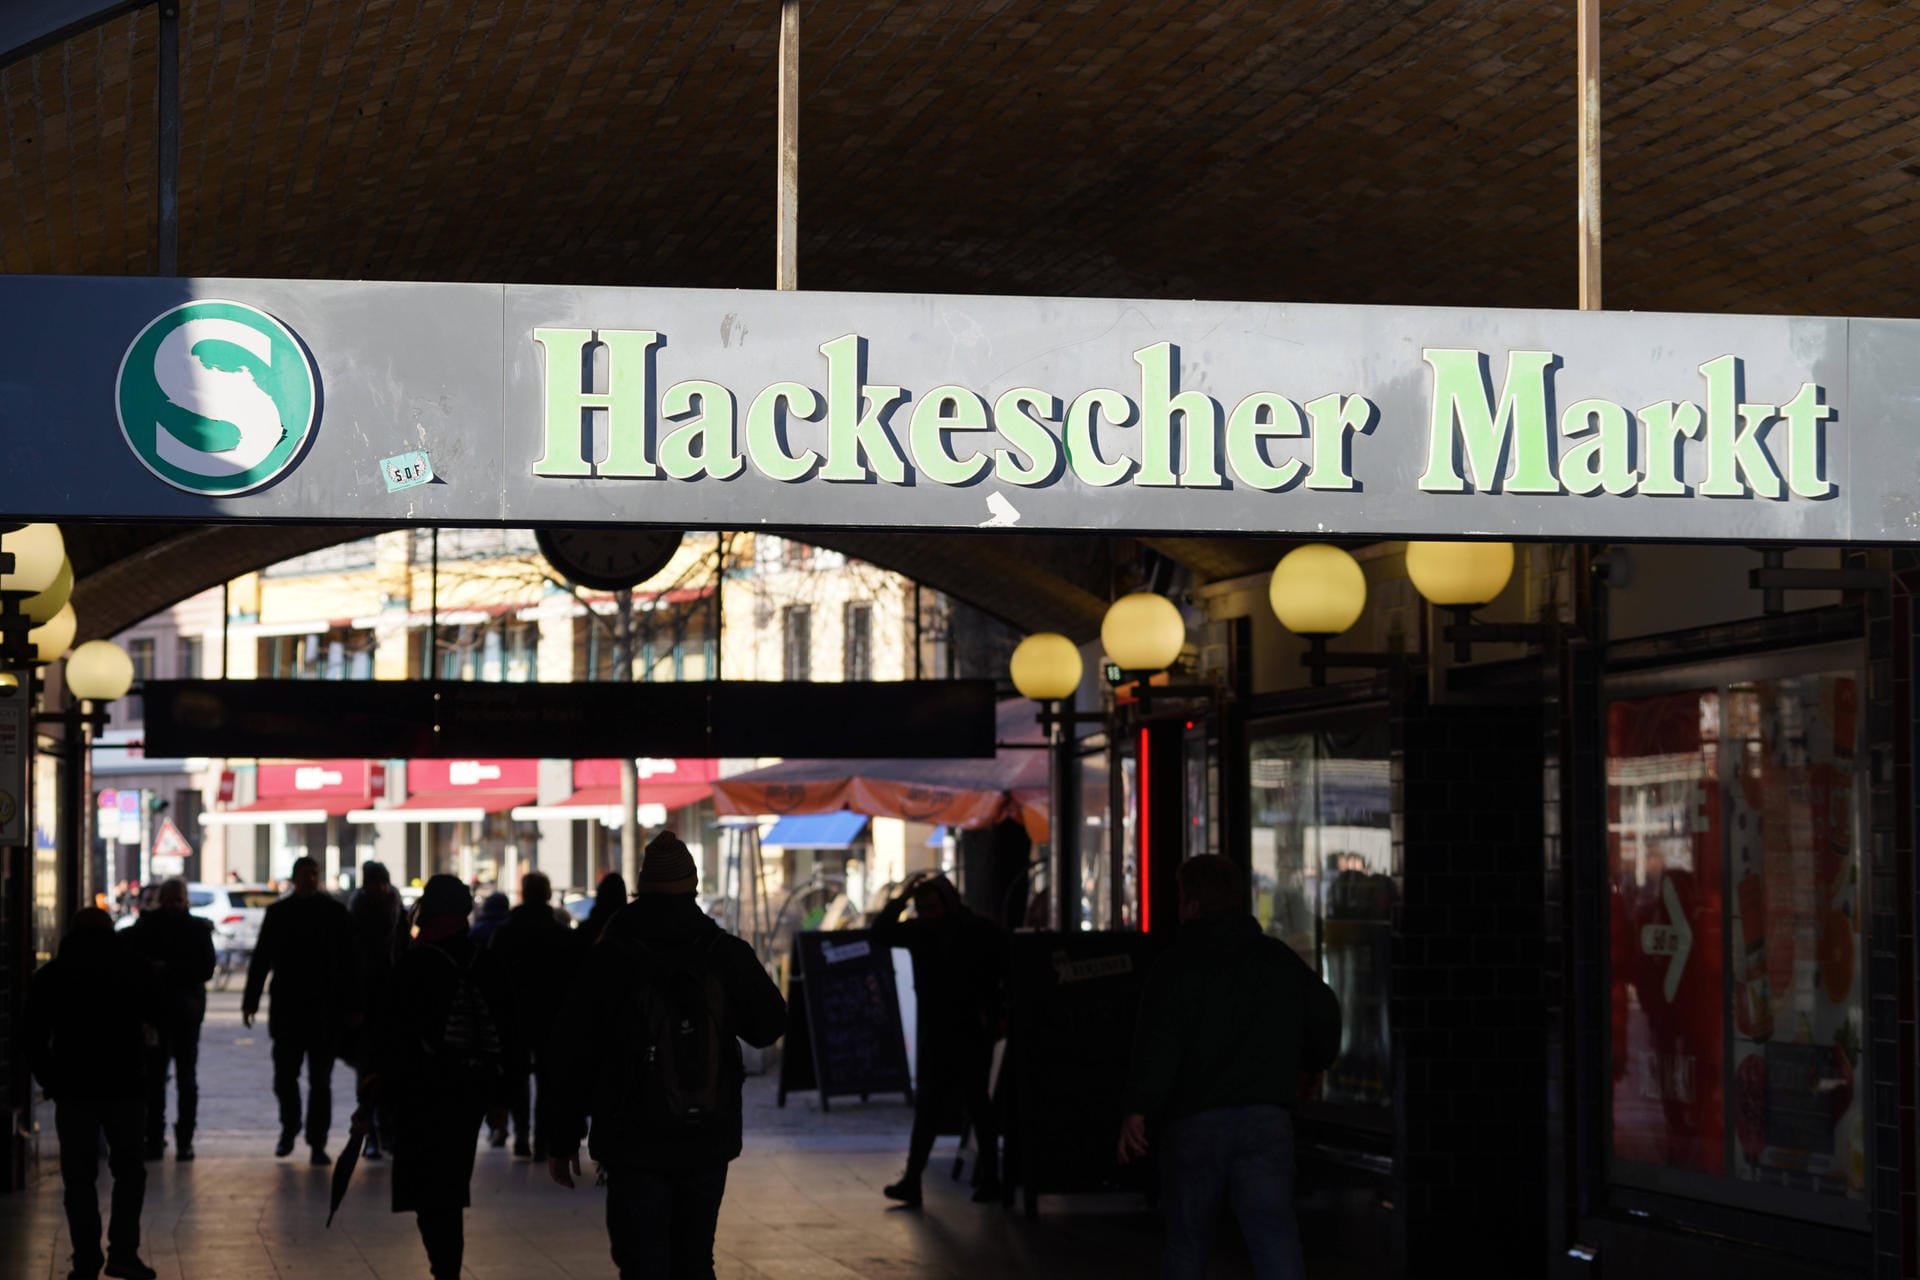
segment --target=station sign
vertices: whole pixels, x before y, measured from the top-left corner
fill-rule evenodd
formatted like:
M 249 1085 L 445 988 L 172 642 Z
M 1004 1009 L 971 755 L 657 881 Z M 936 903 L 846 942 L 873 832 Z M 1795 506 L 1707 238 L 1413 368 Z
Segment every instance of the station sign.
M 0 279 L 0 331 L 11 369 L 0 425 L 10 442 L 10 514 L 44 519 L 315 520 L 383 524 L 959 529 L 1360 536 L 1908 542 L 1920 537 L 1919 322 L 1872 319 L 374 282 L 13 277 Z

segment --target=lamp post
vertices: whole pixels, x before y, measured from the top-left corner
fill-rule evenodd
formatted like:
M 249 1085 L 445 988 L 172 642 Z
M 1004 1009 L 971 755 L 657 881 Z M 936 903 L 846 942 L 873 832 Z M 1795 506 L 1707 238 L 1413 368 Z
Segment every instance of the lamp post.
M 127 694 L 135 677 L 131 659 L 121 647 L 107 640 L 92 640 L 79 645 L 67 658 L 64 678 L 70 702 L 64 711 L 44 718 L 63 725 L 63 752 L 60 846 L 64 852 L 60 867 L 60 894 L 69 912 L 90 901 L 91 840 L 87 818 L 91 794 L 90 779 L 91 740 L 98 729 L 110 721 L 105 705 Z
M 1099 713 L 1078 713 L 1072 706 L 1085 670 L 1079 650 L 1068 637 L 1055 633 L 1040 633 L 1024 638 L 1011 655 L 1008 669 L 1017 691 L 1040 704 L 1038 719 L 1049 735 L 1051 797 L 1050 842 L 1053 852 L 1050 884 L 1055 918 L 1062 930 L 1077 928 L 1077 921 L 1070 922 L 1069 902 L 1077 902 L 1077 892 L 1070 895 L 1065 890 L 1079 881 L 1079 853 L 1080 809 L 1077 723 L 1104 720 Z
M 1364 612 L 1368 593 L 1364 572 L 1349 552 L 1330 544 L 1314 543 L 1295 548 L 1279 561 L 1269 581 L 1269 604 L 1284 627 L 1308 640 L 1308 652 L 1301 656 L 1315 686 L 1324 686 L 1329 667 L 1387 669 L 1405 661 L 1402 654 L 1344 651 L 1336 654 L 1327 649 L 1329 639 L 1350 630 Z
M 1162 595 L 1143 591 L 1125 595 L 1110 606 L 1102 622 L 1101 637 L 1107 656 L 1122 675 L 1132 677 L 1136 696 L 1128 726 L 1136 735 L 1136 821 L 1140 894 L 1139 927 L 1150 933 L 1156 920 L 1172 926 L 1178 912 L 1176 871 L 1185 838 L 1183 739 L 1187 719 L 1181 714 L 1154 714 L 1153 697 L 1217 697 L 1218 690 L 1213 684 L 1153 684 L 1153 678 L 1175 667 L 1186 644 L 1186 623 L 1178 608 Z M 1123 909 L 1122 876 L 1114 876 L 1115 915 Z
M 1474 641 L 1497 643 L 1532 643 L 1546 640 L 1550 629 L 1539 623 L 1480 623 L 1471 614 L 1501 595 L 1511 577 L 1515 560 L 1513 544 L 1502 542 L 1453 542 L 1417 541 L 1407 543 L 1406 560 L 1408 576 L 1423 599 L 1452 613 L 1453 620 L 1443 631 L 1444 638 L 1452 642 L 1455 662 L 1470 661 Z

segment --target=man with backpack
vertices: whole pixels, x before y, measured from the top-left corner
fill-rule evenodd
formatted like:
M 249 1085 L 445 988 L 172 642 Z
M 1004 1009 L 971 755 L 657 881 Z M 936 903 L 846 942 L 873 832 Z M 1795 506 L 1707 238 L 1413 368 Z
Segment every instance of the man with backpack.
M 416 908 L 418 936 L 394 965 L 390 997 L 374 1037 L 374 1070 L 364 1078 L 355 1125 L 363 1128 L 375 1109 L 392 1115 L 393 1212 L 414 1212 L 434 1280 L 458 1280 L 464 1255 L 464 1211 L 469 1203 L 477 1137 L 483 1118 L 504 1123 L 505 1093 L 502 1046 L 510 1033 L 506 986 L 497 958 L 467 936 L 473 896 L 454 876 L 441 874 L 429 878 Z
M 766 1048 L 785 1030 L 786 1004 L 749 945 L 719 928 L 696 904 L 697 868 L 688 849 L 672 831 L 662 831 L 645 849 L 636 900 L 613 917 L 592 949 L 553 1037 L 555 1100 L 549 1170 L 556 1183 L 570 1188 L 580 1169 L 578 1147 L 591 1119 L 590 1153 L 601 1166 L 608 1191 L 607 1218 L 612 1257 L 622 1278 L 713 1277 L 713 1243 L 730 1161 L 741 1153 L 743 1067 L 738 1040 Z

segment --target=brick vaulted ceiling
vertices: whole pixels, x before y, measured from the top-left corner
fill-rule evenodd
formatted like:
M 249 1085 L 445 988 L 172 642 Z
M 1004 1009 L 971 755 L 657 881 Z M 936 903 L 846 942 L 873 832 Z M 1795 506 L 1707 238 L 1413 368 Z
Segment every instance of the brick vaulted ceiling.
M 1572 0 L 985 0 L 979 3 L 802 0 L 800 278 L 802 288 L 1558 307 L 1575 302 Z M 180 269 L 183 274 L 764 287 L 772 283 L 776 2 L 691 0 L 596 4 L 547 0 L 184 0 L 181 33 Z M 1636 309 L 1920 316 L 1920 26 L 1898 0 L 1609 0 L 1603 3 L 1606 305 Z M 0 272 L 143 274 L 154 269 L 157 14 L 145 6 L 0 67 Z M 1164 550 L 1209 577 L 1251 559 L 1218 540 L 1172 540 Z

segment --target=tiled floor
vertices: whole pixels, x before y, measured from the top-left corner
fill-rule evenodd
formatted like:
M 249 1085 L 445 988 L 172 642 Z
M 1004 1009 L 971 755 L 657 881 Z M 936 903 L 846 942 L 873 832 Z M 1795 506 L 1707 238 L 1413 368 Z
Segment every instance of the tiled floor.
M 1013 1275 L 1126 1277 L 1154 1275 L 1159 1240 L 1155 1221 L 1134 1202 L 1044 1202 L 1040 1221 L 968 1201 L 963 1185 L 932 1177 L 927 1205 L 919 1212 L 891 1209 L 878 1190 L 898 1174 L 909 1115 L 899 1101 L 837 1105 L 827 1116 L 806 1096 L 776 1110 L 771 1079 L 750 1082 L 748 1154 L 734 1165 L 718 1239 L 718 1275 L 779 1280 Z M 238 1024 L 236 997 L 216 994 L 203 1042 L 203 1128 L 195 1164 L 153 1163 L 143 1223 L 146 1257 L 168 1280 L 258 1280 L 265 1277 L 323 1277 L 327 1280 L 426 1277 L 425 1260 L 410 1218 L 388 1213 L 388 1168 L 364 1163 L 335 1226 L 324 1228 L 330 1171 L 270 1156 L 274 1124 L 264 1026 L 249 1033 Z M 613 1276 L 602 1225 L 603 1193 L 587 1185 L 570 1192 L 550 1184 L 543 1171 L 502 1151 L 482 1150 L 468 1216 L 467 1274 L 478 1280 Z M 50 1138 L 43 1139 L 42 1174 L 34 1190 L 0 1198 L 0 1276 L 30 1280 L 65 1277 L 68 1249 Z M 336 1075 L 336 1128 L 350 1111 L 351 1072 Z M 951 1158 L 937 1152 L 934 1169 L 944 1175 Z

